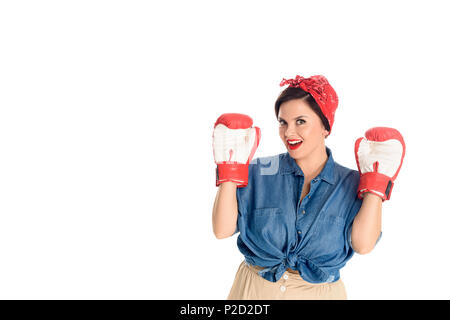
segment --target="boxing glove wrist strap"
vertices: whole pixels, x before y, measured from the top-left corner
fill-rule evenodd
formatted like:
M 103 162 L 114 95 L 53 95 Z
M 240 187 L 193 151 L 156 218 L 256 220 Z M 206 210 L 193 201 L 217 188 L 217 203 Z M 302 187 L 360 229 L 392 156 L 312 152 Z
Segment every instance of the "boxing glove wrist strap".
M 367 172 L 361 175 L 358 190 L 358 197 L 362 200 L 362 194 L 366 192 L 371 192 L 380 196 L 384 202 L 384 200 L 389 200 L 392 190 L 394 183 L 390 177 L 380 173 L 376 172 Z
M 222 164 L 217 164 L 216 171 L 216 186 L 219 186 L 220 183 L 227 181 L 232 181 L 237 183 L 237 187 L 244 187 L 247 185 L 248 177 L 248 164 L 232 163 L 224 163 Z

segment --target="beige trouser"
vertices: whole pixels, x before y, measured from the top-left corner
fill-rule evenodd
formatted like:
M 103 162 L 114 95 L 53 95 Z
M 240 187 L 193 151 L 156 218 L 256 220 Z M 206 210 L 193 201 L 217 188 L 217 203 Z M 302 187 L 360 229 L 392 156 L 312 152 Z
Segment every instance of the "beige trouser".
M 262 278 L 257 272 L 262 269 L 261 267 L 248 265 L 244 260 L 240 265 L 235 277 L 235 279 L 229 294 L 228 300 L 317 300 L 343 300 L 347 299 L 346 291 L 343 283 L 340 278 L 337 282 L 315 284 L 307 282 L 301 278 L 298 272 L 286 271 L 280 279 L 275 283 Z

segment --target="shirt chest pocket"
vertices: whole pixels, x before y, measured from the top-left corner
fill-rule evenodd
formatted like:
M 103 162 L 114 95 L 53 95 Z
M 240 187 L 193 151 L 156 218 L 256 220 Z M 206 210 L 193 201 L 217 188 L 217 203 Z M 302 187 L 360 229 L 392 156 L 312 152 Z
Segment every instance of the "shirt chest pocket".
M 287 224 L 286 217 L 282 209 L 275 207 L 269 208 L 258 208 L 253 210 L 251 218 L 248 222 L 250 231 L 256 238 L 259 238 L 259 241 L 263 243 L 270 243 L 275 246 L 279 248 L 285 247 L 287 238 Z
M 344 249 L 344 239 L 345 221 L 342 217 L 329 215 L 329 216 L 320 217 L 314 229 L 313 236 L 314 242 L 317 243 L 317 247 L 320 251 L 324 251 L 324 253 L 328 253 Z
M 252 215 L 252 220 L 253 224 L 259 228 L 262 228 L 266 226 L 270 228 L 270 224 L 276 223 L 278 221 L 282 218 L 282 211 L 281 209 L 276 207 L 271 207 L 273 208 L 258 208 L 253 210 Z

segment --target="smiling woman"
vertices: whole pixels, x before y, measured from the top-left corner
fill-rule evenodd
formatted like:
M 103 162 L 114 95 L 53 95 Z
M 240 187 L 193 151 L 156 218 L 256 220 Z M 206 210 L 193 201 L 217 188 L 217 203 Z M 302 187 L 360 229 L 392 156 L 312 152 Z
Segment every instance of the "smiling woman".
M 213 227 L 217 238 L 225 238 L 239 232 L 237 244 L 245 259 L 238 268 L 228 299 L 346 299 L 346 291 L 340 276 L 340 270 L 355 252 L 366 253 L 372 249 L 381 235 L 381 202 L 388 198 L 392 184 L 398 172 L 403 142 L 399 133 L 389 128 L 375 128 L 367 132 L 361 149 L 358 142 L 355 150 L 362 150 L 355 153 L 359 171 L 344 167 L 334 160 L 330 149 L 324 143 L 331 132 L 338 103 L 337 95 L 324 76 L 314 76 L 307 78 L 298 76 L 294 79 L 283 80 L 280 85 L 289 84 L 275 102 L 275 112 L 279 125 L 279 135 L 288 152 L 262 159 L 258 158 L 250 162 L 258 144 L 251 138 L 260 130 L 252 127 L 252 121 L 242 115 L 226 115 L 227 121 L 218 120 L 228 128 L 225 135 L 221 135 L 216 123 L 213 145 L 221 150 L 222 158 L 229 161 L 216 161 L 219 171 L 217 176 L 219 188 L 213 210 Z M 378 173 L 378 164 L 371 166 L 375 160 L 386 161 L 390 170 L 384 169 L 388 176 Z M 371 155 L 369 146 L 378 145 L 382 146 L 375 155 Z M 394 153 L 386 152 L 385 143 L 397 146 Z M 225 172 L 239 173 L 239 177 L 224 178 Z M 231 154 L 241 154 L 240 160 L 232 162 Z M 239 126 L 243 119 L 247 120 L 245 126 Z M 395 160 L 391 166 L 386 159 Z M 224 141 L 230 144 L 223 150 Z M 268 171 L 267 164 L 275 169 Z

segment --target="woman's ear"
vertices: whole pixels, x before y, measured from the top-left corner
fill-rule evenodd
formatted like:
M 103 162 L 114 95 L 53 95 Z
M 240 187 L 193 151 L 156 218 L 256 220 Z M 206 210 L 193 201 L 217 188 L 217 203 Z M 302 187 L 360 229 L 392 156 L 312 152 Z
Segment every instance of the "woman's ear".
M 330 135 L 328 134 L 330 134 L 328 130 L 324 130 L 323 132 L 325 140 L 328 136 Z

